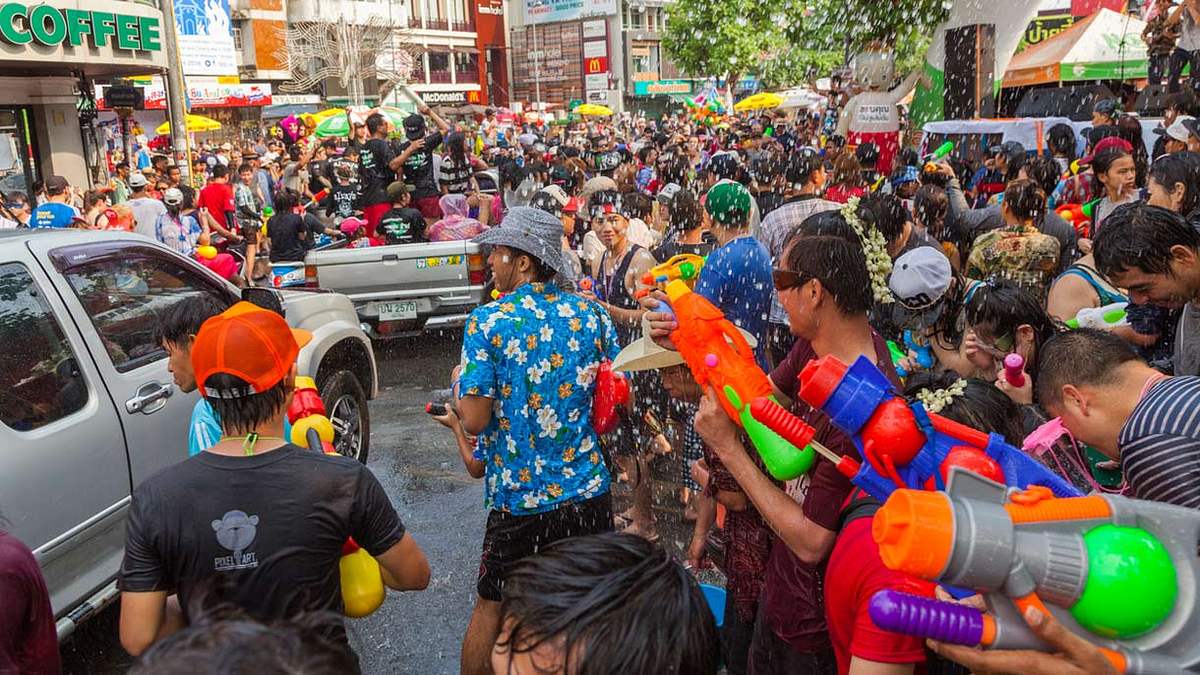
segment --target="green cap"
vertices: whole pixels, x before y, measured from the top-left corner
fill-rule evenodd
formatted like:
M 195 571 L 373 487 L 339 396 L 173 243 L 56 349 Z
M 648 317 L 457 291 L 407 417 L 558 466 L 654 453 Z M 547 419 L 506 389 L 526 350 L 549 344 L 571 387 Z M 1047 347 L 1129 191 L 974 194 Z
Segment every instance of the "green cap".
M 709 215 L 716 223 L 727 226 L 732 225 L 740 226 L 745 225 L 751 210 L 751 196 L 747 188 L 739 183 L 728 181 L 722 181 L 713 186 L 707 193 L 705 206 Z

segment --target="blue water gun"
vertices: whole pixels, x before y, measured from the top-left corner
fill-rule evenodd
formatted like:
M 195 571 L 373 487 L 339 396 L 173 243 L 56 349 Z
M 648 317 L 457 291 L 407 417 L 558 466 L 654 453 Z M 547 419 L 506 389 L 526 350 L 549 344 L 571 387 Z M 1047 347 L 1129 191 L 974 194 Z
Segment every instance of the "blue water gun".
M 869 358 L 860 357 L 850 368 L 831 355 L 808 363 L 801 374 L 799 396 L 810 405 L 825 412 L 836 427 L 852 438 L 862 457 L 861 462 L 849 457 L 832 458 L 834 465 L 855 484 L 877 499 L 884 501 L 898 488 L 944 490 L 951 467 L 957 466 L 1009 486 L 1023 489 L 1037 484 L 1048 488 L 1058 497 L 1081 496 L 1080 491 L 1030 456 L 1008 443 L 998 434 L 979 431 L 927 411 L 919 401 L 910 404 L 894 393 L 892 384 Z

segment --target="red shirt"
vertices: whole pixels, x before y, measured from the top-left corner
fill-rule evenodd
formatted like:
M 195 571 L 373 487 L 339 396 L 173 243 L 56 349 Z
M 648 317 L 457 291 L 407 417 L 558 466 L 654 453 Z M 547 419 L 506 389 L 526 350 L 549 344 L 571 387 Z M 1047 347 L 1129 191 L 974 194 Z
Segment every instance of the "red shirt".
M 226 182 L 211 182 L 200 191 L 197 203 L 197 208 L 206 209 L 221 227 L 231 229 L 226 218 L 226 213 L 235 211 L 233 188 Z
M 932 597 L 934 584 L 888 569 L 882 562 L 878 547 L 870 533 L 874 517 L 863 517 L 850 521 L 839 535 L 829 559 L 825 578 L 824 595 L 829 634 L 835 651 L 839 674 L 849 673 L 851 656 L 875 662 L 894 664 L 924 664 L 926 657 L 923 639 L 885 631 L 875 625 L 868 613 L 869 602 L 876 592 L 889 589 Z M 917 673 L 924 671 L 919 665 Z
M 814 653 L 829 648 L 822 591 L 823 564 L 810 565 L 799 560 L 783 542 L 777 541 L 771 552 L 767 567 L 763 606 L 764 615 L 772 632 L 797 652 Z M 785 360 L 770 375 L 775 386 L 795 402 L 791 411 L 815 429 L 815 439 L 837 454 L 859 458 L 859 454 L 851 439 L 836 428 L 824 413 L 807 405 L 798 395 L 798 375 L 808 362 L 817 356 L 808 340 L 799 338 Z M 833 532 L 839 531 L 840 509 L 854 485 L 828 461 L 819 457 L 814 467 L 804 479 L 808 483 L 802 506 L 805 517 L 813 523 Z M 884 339 L 873 332 L 877 366 L 898 389 L 900 384 Z
M 0 530 L 0 625 L 0 673 L 21 673 L 27 675 L 56 674 L 60 672 L 60 659 L 54 617 L 46 585 L 37 562 L 28 548 L 14 536 Z
M 867 188 L 862 186 L 851 188 L 847 188 L 840 185 L 835 185 L 827 189 L 825 198 L 830 201 L 844 204 L 854 197 L 863 197 L 867 195 Z

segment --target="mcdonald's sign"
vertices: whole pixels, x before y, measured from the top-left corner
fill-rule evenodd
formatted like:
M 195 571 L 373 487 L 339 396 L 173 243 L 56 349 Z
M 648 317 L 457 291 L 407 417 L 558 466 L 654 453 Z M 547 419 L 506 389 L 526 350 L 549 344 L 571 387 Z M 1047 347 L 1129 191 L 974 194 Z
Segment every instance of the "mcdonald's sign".
M 606 57 L 593 57 L 585 60 L 585 74 L 593 74 L 606 73 L 609 71 L 608 58 Z

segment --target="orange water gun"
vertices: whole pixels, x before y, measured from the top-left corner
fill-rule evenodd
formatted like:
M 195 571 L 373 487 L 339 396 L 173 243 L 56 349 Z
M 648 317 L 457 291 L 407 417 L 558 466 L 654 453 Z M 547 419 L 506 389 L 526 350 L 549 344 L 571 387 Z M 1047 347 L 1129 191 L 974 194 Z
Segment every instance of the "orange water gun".
M 374 613 L 383 602 L 385 593 L 380 566 L 376 560 L 349 537 L 343 546 L 339 567 L 344 614 L 355 619 Z M 295 391 L 287 412 L 292 428 L 290 439 L 293 444 L 327 454 L 338 454 L 332 443 L 334 431 L 314 382 L 310 377 L 296 377 Z
M 807 472 L 815 460 L 815 451 L 806 446 L 800 449 L 755 418 L 751 412 L 751 403 L 760 398 L 775 401 L 771 384 L 767 376 L 757 364 L 753 350 L 734 324 L 727 319 L 722 312 L 704 297 L 692 291 L 682 279 L 674 279 L 667 284 L 666 291 L 670 301 L 669 312 L 674 314 L 678 328 L 669 336 L 700 386 L 712 386 L 728 416 L 743 427 L 761 457 L 769 473 L 778 480 L 790 480 Z

